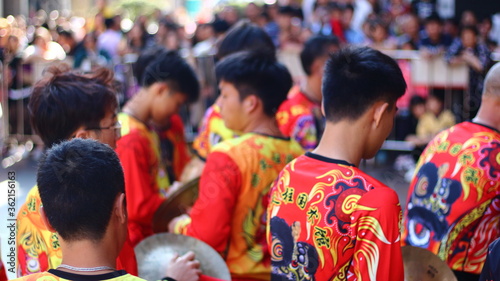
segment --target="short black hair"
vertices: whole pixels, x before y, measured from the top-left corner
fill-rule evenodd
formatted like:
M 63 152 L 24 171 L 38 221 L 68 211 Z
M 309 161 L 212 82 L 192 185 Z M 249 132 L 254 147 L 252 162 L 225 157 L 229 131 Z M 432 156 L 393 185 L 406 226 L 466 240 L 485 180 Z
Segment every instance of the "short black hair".
M 113 78 L 113 74 L 110 70 L 103 68 L 94 70 L 93 74 L 85 75 L 70 71 L 68 66 L 59 65 L 49 68 L 47 71 L 50 75 L 36 83 L 34 87 L 30 98 L 28 107 L 30 112 L 30 118 L 32 126 L 44 143 L 46 147 L 50 147 L 57 143 L 71 138 L 75 131 L 82 126 L 86 128 L 95 127 L 99 127 L 100 122 L 110 110 L 115 111 L 119 108 L 115 91 L 112 87 Z
M 330 59 L 326 63 L 322 86 L 324 110 L 327 120 L 333 122 L 337 122 L 344 119 L 355 120 L 359 118 L 371 105 L 380 100 L 388 102 L 391 106 L 395 104 L 398 98 L 404 94 L 406 89 L 406 84 L 401 71 L 397 63 L 390 57 L 376 50 L 366 47 L 347 47 L 331 55 Z
M 339 47 L 339 40 L 333 36 L 315 35 L 310 38 L 305 42 L 304 47 L 300 54 L 301 63 L 304 71 L 307 75 L 311 75 L 311 67 L 316 59 L 323 56 L 328 55 L 328 50 L 330 46 L 334 46 Z
M 242 20 L 236 24 L 229 30 L 224 38 L 220 43 L 216 57 L 221 59 L 231 54 L 242 51 L 258 50 L 261 52 L 267 52 L 274 56 L 276 53 L 276 48 L 270 36 L 260 27 L 245 20 Z
M 409 108 L 411 109 L 416 106 L 419 105 L 425 105 L 426 101 L 426 99 L 418 95 L 413 95 L 410 100 L 409 104 Z
M 132 67 L 134 77 L 135 77 L 138 84 L 142 86 L 144 74 L 146 67 L 156 59 L 159 53 L 161 53 L 167 51 L 165 47 L 155 45 L 155 46 L 150 47 L 141 52 L 141 53 Z
M 430 23 L 438 23 L 440 25 L 444 24 L 443 23 L 443 21 L 441 17 L 436 13 L 433 13 L 425 19 L 425 25 L 429 24 Z
M 292 85 L 292 78 L 287 68 L 278 62 L 274 56 L 265 53 L 254 51 L 250 52 L 246 51 L 233 54 L 220 61 L 216 66 L 216 74 L 219 81 L 223 80 L 234 85 L 238 91 L 241 99 L 251 95 L 255 95 L 262 100 L 265 114 L 269 116 L 275 116 L 278 108 L 287 97 L 288 92 Z
M 460 35 L 462 35 L 464 31 L 469 31 L 473 32 L 476 36 L 479 36 L 479 30 L 476 26 L 472 25 L 465 25 L 460 28 Z
M 53 146 L 42 158 L 39 165 L 37 175 L 37 183 L 44 210 L 48 220 L 52 226 L 65 241 L 74 241 L 88 239 L 97 242 L 103 238 L 110 220 L 115 200 L 118 195 L 125 192 L 124 174 L 117 155 L 112 148 L 95 140 L 76 138 Z
M 157 82 L 165 82 L 176 91 L 177 91 L 187 96 L 187 102 L 190 103 L 196 101 L 199 96 L 200 86 L 196 74 L 189 64 L 174 51 L 162 50 L 156 54 L 154 61 L 145 67 L 144 73 L 142 79 L 141 86 L 146 87 L 146 88 Z

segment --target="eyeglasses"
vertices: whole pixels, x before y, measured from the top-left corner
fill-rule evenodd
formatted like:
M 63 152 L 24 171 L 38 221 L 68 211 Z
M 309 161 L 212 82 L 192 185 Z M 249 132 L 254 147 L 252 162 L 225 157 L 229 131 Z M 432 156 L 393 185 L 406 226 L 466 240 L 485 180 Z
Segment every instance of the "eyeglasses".
M 109 130 L 111 129 L 115 130 L 115 134 L 119 136 L 121 133 L 121 127 L 122 127 L 120 122 L 118 120 L 116 123 L 110 126 L 106 127 L 94 127 L 86 128 L 86 130 Z

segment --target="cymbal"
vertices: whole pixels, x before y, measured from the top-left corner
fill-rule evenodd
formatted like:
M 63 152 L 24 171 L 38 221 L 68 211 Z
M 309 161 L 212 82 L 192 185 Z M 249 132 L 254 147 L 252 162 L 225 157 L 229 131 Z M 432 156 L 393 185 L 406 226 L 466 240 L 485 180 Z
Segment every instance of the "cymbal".
M 180 181 L 181 183 L 185 183 L 190 181 L 201 176 L 203 169 L 205 165 L 205 162 L 200 159 L 199 157 L 195 156 L 188 162 L 184 168 L 180 177 Z
M 169 195 L 168 199 L 162 203 L 158 209 L 155 213 L 153 219 L 153 230 L 155 233 L 164 232 L 168 232 L 168 223 L 174 218 L 181 215 L 186 213 L 188 209 L 193 206 L 198 196 L 198 189 L 200 177 L 194 179 L 183 185 Z
M 457 281 L 457 280 L 454 274 L 447 264 L 436 255 L 426 249 L 412 246 L 404 246 L 402 248 L 405 276 L 405 281 Z
M 135 248 L 135 252 L 138 265 L 138 276 L 149 281 L 160 280 L 165 277 L 169 262 L 176 253 L 180 256 L 189 251 L 194 251 L 196 259 L 200 262 L 200 267 L 203 275 L 225 280 L 231 280 L 231 278 L 227 265 L 221 256 L 211 247 L 200 240 L 187 236 L 168 233 L 161 233 L 149 237 L 140 242 Z

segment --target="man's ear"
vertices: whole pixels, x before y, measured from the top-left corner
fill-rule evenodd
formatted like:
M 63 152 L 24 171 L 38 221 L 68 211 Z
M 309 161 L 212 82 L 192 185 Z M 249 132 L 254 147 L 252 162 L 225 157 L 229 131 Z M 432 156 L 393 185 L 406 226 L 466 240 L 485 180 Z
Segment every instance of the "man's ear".
M 255 95 L 248 95 L 243 101 L 243 106 L 244 110 L 248 113 L 250 113 L 256 110 L 260 102 L 260 99 Z
M 152 91 L 156 97 L 156 95 L 159 95 L 166 91 L 170 91 L 170 88 L 167 83 L 163 82 L 157 82 L 150 86 L 150 91 Z
M 40 206 L 40 216 L 42 220 L 42 221 L 46 227 L 50 232 L 55 233 L 56 231 L 52 226 L 48 220 L 46 214 L 45 214 L 43 206 Z
M 91 134 L 92 134 L 92 131 L 90 130 L 86 130 L 82 127 L 81 127 L 74 133 L 74 137 L 77 138 L 85 139 L 89 139 L 93 138 Z
M 373 123 L 375 128 L 378 128 L 381 122 L 384 115 L 384 114 L 388 113 L 389 108 L 389 104 L 386 102 L 378 101 L 380 102 L 376 102 L 373 106 Z
M 123 193 L 122 193 L 116 197 L 114 204 L 114 213 L 118 218 L 119 222 L 125 224 L 127 223 L 127 214 L 125 194 Z

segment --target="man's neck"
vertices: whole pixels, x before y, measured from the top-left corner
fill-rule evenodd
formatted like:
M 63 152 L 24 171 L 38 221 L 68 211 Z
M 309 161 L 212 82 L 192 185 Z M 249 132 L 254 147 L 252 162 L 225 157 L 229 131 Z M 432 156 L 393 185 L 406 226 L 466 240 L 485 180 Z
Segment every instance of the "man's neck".
M 148 123 L 151 117 L 150 111 L 148 103 L 149 103 L 149 99 L 147 95 L 147 91 L 141 88 L 138 93 L 134 96 L 132 98 L 124 107 L 122 111 L 127 114 L 135 118 L 145 124 L 149 124 Z
M 277 122 L 275 117 L 270 117 L 264 114 L 258 116 L 254 116 L 242 132 L 246 133 L 250 133 L 250 132 L 268 135 L 278 137 L 284 137 L 284 136 L 279 129 Z
M 319 77 L 313 76 L 308 76 L 306 82 L 302 91 L 306 95 L 308 99 L 319 105 L 320 103 L 321 105 L 321 82 Z
M 113 249 L 115 243 L 104 243 L 104 240 L 98 243 L 95 243 L 89 240 L 81 240 L 68 243 L 61 239 L 60 238 L 61 249 L 63 254 L 62 263 L 63 264 L 75 267 L 83 268 L 108 267 L 115 269 L 116 267 L 116 259 L 119 252 Z M 59 270 L 85 275 L 101 274 L 109 272 L 110 270 L 105 270 L 90 272 L 85 272 L 68 270 L 64 268 L 58 268 Z
M 366 142 L 364 138 L 363 128 L 354 122 L 341 121 L 334 124 L 330 122 L 327 122 L 323 135 L 317 147 L 313 152 L 322 156 L 327 157 L 332 159 L 343 160 L 355 165 L 355 166 L 359 166 L 363 155 L 364 145 Z

